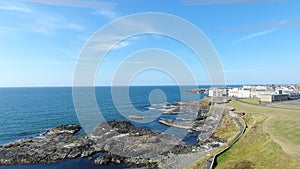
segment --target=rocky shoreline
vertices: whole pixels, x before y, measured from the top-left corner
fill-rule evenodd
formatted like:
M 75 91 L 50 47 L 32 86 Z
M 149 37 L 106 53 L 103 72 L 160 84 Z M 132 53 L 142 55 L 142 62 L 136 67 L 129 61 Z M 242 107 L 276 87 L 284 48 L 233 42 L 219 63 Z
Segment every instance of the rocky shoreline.
M 169 114 L 178 115 L 175 120 L 165 119 L 161 119 L 158 121 L 162 124 L 172 127 L 184 129 L 188 130 L 190 132 L 199 132 L 201 133 L 198 138 L 199 141 L 202 142 L 206 141 L 213 133 L 218 126 L 220 121 L 223 116 L 223 112 L 231 110 L 232 108 L 224 105 L 230 100 L 224 98 L 215 98 L 213 99 L 209 97 L 199 102 L 178 102 L 171 105 L 163 105 L 161 111 L 165 114 Z
M 95 164 L 106 165 L 113 163 L 118 164 L 122 163 L 146 165 L 152 167 L 183 167 L 186 162 L 195 162 L 190 160 L 181 162 L 177 160 L 181 164 L 177 164 L 173 160 L 180 157 L 181 159 L 195 157 L 203 156 L 208 152 L 222 145 L 224 141 L 214 137 L 213 133 L 223 115 L 223 107 L 219 105 L 215 105 L 210 101 L 207 100 L 200 102 L 179 102 L 164 108 L 173 110 L 169 113 L 185 115 L 188 114 L 194 114 L 187 118 L 179 116 L 176 121 L 168 121 L 165 125 L 187 129 L 191 132 L 201 132 L 196 143 L 192 145 L 187 145 L 182 141 L 167 134 L 147 129 L 134 126 L 131 122 L 117 121 L 104 122 L 97 126 L 92 133 L 81 135 L 75 135 L 81 128 L 79 125 L 73 124 L 59 126 L 46 131 L 43 138 L 31 138 L 18 141 L 0 146 L 0 165 L 30 164 L 45 163 L 54 163 L 62 161 L 65 159 L 84 158 L 88 158 L 94 161 Z M 107 154 L 94 159 L 92 159 L 92 155 L 102 152 Z M 161 122 L 165 121 L 161 119 Z

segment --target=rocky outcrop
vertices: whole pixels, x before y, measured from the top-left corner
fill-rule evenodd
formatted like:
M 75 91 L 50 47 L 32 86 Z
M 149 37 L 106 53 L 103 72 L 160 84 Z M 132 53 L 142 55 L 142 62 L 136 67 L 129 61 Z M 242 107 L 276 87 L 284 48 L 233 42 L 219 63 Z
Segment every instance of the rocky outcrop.
M 173 104 L 169 104 L 161 106 L 161 109 L 160 109 L 163 114 L 184 114 L 188 113 L 195 114 L 197 113 L 200 107 L 199 102 L 177 102 Z
M 206 99 L 215 104 L 223 104 L 227 103 L 231 101 L 231 99 L 227 97 L 207 97 Z
M 196 88 L 198 89 L 193 89 L 185 90 L 185 92 L 192 93 L 208 94 L 209 94 L 209 89 L 207 88 Z
M 86 138 L 86 136 L 74 136 L 71 134 L 58 134 L 54 135 L 44 138 L 35 138 L 23 140 L 8 144 L 0 147 L 0 165 L 21 164 L 48 163 L 52 163 L 61 161 L 67 158 L 87 157 L 97 152 L 92 147 L 95 143 L 91 140 Z
M 168 135 L 147 129 L 137 127 L 129 122 L 124 122 L 113 121 L 109 122 L 105 122 L 96 127 L 92 133 L 85 135 L 75 136 L 74 134 L 78 129 L 78 125 L 64 125 L 51 129 L 46 132 L 45 138 L 35 138 L 27 139 L 4 145 L 0 147 L 0 165 L 23 164 L 46 163 L 52 163 L 61 161 L 65 159 L 70 159 L 80 157 L 89 157 L 94 154 L 100 152 L 108 152 L 107 156 L 100 157 L 95 160 L 96 165 L 97 164 L 121 163 L 121 162 L 151 164 L 155 162 L 150 159 L 168 152 L 178 152 L 183 151 L 184 143 L 178 139 L 172 138 Z M 179 147 L 176 149 L 173 147 Z
M 96 143 L 96 150 L 103 150 L 111 154 L 116 155 L 123 157 L 130 158 L 149 158 L 170 151 L 174 146 L 179 145 L 184 145 L 184 143 L 178 139 L 172 138 L 169 135 L 157 132 L 149 129 L 141 128 L 135 126 L 129 122 L 122 122 L 113 121 L 109 122 L 105 122 L 100 125 L 90 134 L 90 138 Z
M 99 157 L 94 160 L 94 163 L 100 165 L 107 165 L 111 163 L 119 164 L 124 162 L 125 158 L 115 155 L 108 153 L 110 154 L 108 154 L 104 156 Z
M 141 120 L 145 118 L 143 116 L 133 115 L 129 115 L 128 118 L 135 120 Z
M 186 121 L 180 120 L 180 122 L 166 119 L 161 119 L 160 118 L 159 123 L 169 126 L 188 130 L 193 130 L 194 123 L 194 119 L 193 121 L 189 120 Z
M 200 144 L 204 142 L 211 137 L 215 130 L 218 126 L 220 121 L 223 116 L 224 112 L 231 110 L 232 108 L 224 104 L 230 100 L 225 97 L 221 97 L 215 98 L 208 97 L 198 102 L 178 102 L 171 105 L 166 106 L 162 107 L 162 113 L 169 112 L 166 114 L 177 114 L 179 117 L 176 118 L 176 120 L 166 119 L 160 119 L 159 121 L 160 123 L 168 126 L 177 128 L 186 129 L 190 132 L 194 132 L 196 131 L 201 133 L 198 137 L 198 141 Z M 182 115 L 187 115 L 187 118 Z
M 55 134 L 59 134 L 66 133 L 74 134 L 81 130 L 81 129 L 80 125 L 74 124 L 70 124 L 66 125 L 62 125 L 51 129 L 46 131 L 45 134 L 51 135 Z

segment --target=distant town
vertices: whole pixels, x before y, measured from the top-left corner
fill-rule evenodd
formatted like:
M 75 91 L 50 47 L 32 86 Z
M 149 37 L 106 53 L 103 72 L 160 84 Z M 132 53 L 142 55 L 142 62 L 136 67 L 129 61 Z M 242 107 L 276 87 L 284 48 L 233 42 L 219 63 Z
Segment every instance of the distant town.
M 191 90 L 188 92 L 204 93 L 208 94 L 211 97 L 218 97 L 225 96 L 239 98 L 260 98 L 262 103 L 263 102 L 272 102 L 279 101 L 292 100 L 299 99 L 300 97 L 300 85 L 244 85 L 240 87 L 212 87 L 208 89 L 197 89 Z

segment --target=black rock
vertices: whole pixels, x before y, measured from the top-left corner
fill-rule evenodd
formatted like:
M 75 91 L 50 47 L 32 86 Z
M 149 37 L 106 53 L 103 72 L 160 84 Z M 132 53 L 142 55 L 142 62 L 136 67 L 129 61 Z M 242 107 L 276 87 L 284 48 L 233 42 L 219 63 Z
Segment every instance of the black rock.
M 71 135 L 80 129 L 80 126 L 76 125 L 63 125 L 50 130 L 48 130 L 54 133 L 50 135 L 45 138 L 35 138 L 27 139 L 4 145 L 0 147 L 0 165 L 21 164 L 49 163 L 59 162 L 67 158 L 76 158 L 82 156 L 89 156 L 97 152 L 94 147 L 95 144 L 92 140 L 85 136 L 77 136 Z M 63 131 L 68 131 L 66 133 Z
M 72 135 L 80 130 L 80 126 L 76 125 L 64 125 L 48 130 L 45 138 L 31 138 L 0 146 L 0 165 L 24 164 L 47 163 L 52 163 L 59 162 L 65 159 L 69 159 L 81 157 L 90 157 L 94 154 L 100 152 L 108 152 L 107 156 L 97 158 L 95 161 L 96 164 L 106 165 L 110 163 L 115 163 L 130 162 L 138 164 L 154 163 L 150 159 L 169 152 L 176 153 L 181 153 L 188 152 L 189 148 L 180 140 L 173 138 L 168 135 L 147 129 L 137 127 L 129 122 L 122 122 L 112 121 L 110 122 L 105 122 L 96 127 L 93 132 L 87 135 L 82 135 L 78 136 Z
M 101 156 L 101 157 L 96 158 L 94 161 L 95 164 L 102 165 L 107 165 L 111 163 L 111 159 L 105 156 Z
M 69 124 L 65 125 L 62 125 L 51 129 L 46 131 L 45 134 L 49 135 L 58 134 L 66 133 L 69 134 L 74 134 L 81 130 L 81 129 L 80 125 L 74 124 Z

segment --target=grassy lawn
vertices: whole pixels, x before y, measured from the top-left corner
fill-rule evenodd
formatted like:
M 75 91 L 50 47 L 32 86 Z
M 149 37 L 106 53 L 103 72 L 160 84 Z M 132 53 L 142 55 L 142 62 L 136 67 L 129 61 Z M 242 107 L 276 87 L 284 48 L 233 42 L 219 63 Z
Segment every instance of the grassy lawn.
M 268 107 L 280 108 L 289 109 L 299 110 L 300 112 L 300 104 L 299 106 L 286 104 L 289 102 L 277 102 L 273 103 L 267 104 Z M 300 102 L 299 100 L 298 102 Z
M 248 98 L 246 99 L 241 99 L 241 101 L 251 104 L 253 104 L 257 105 L 261 103 L 260 99 L 254 98 Z
M 238 110 L 247 112 L 245 119 L 248 124 L 248 128 L 243 136 L 230 150 L 226 152 L 217 159 L 218 163 L 217 168 L 223 169 L 230 168 L 271 168 L 269 169 L 278 168 L 299 168 L 300 164 L 300 107 L 299 110 L 294 108 L 290 110 L 288 105 L 276 105 L 276 107 L 253 105 L 253 100 L 251 100 L 252 104 L 248 104 L 234 100 L 229 103 L 230 106 L 234 107 Z

